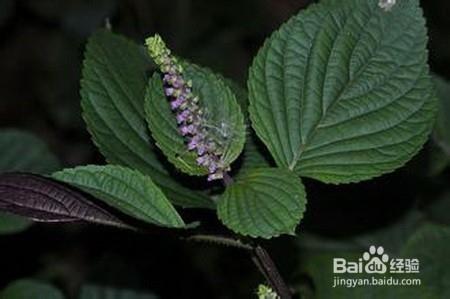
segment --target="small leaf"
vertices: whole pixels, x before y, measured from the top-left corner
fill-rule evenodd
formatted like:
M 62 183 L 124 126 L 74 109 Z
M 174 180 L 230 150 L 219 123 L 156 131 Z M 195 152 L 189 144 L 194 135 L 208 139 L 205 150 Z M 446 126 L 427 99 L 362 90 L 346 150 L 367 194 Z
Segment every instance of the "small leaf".
M 295 228 L 302 219 L 306 204 L 306 195 L 301 180 L 291 172 L 287 170 L 272 168 L 260 168 L 249 170 L 244 176 L 227 188 L 224 194 L 219 198 L 218 207 L 218 215 L 221 220 L 227 227 L 240 234 L 255 237 L 271 238 L 283 234 L 294 234 Z
M 391 171 L 403 165 L 415 155 L 426 141 L 432 127 L 436 110 L 435 91 L 429 75 L 426 46 L 427 40 L 425 22 L 418 0 L 401 0 L 388 12 L 380 8 L 376 0 L 343 0 L 339 1 L 326 1 L 309 7 L 287 22 L 267 40 L 255 59 L 251 68 L 248 82 L 252 125 L 273 156 L 278 166 L 292 169 L 300 176 L 310 177 L 328 183 L 345 183 L 362 181 Z
M 32 224 L 29 220 L 22 217 L 6 213 L 1 213 L 0 211 L 0 235 L 19 233 L 25 230 L 31 226 Z
M 0 294 L 0 299 L 63 299 L 65 298 L 61 291 L 50 285 L 45 283 L 34 280 L 26 279 L 18 280 L 8 285 Z
M 56 181 L 36 175 L 21 173 L 6 173 L 0 175 L 0 211 L 4 211 L 25 217 L 40 222 L 66 222 L 83 221 L 115 226 L 120 227 L 129 227 L 104 208 L 99 205 L 94 203 L 82 193 Z
M 186 80 L 193 81 L 193 92 L 200 98 L 200 106 L 204 109 L 207 125 L 210 129 L 211 134 L 220 135 L 220 144 L 224 144 L 226 149 L 223 160 L 226 166 L 230 165 L 241 153 L 245 142 L 245 131 L 244 118 L 233 91 L 222 81 L 221 77 L 216 75 L 209 70 L 189 63 L 183 63 Z M 171 110 L 169 102 L 163 93 L 163 84 L 159 75 L 155 74 L 151 80 L 147 89 L 145 108 L 149 127 L 158 146 L 175 166 L 182 171 L 191 175 L 203 175 L 208 174 L 208 170 L 204 167 L 199 166 L 196 161 L 197 156 L 195 152 L 188 151 L 184 138 L 179 132 L 175 116 Z
M 45 143 L 35 136 L 29 133 L 13 129 L 9 129 L 5 130 L 0 130 L 0 172 L 13 172 L 17 171 L 30 172 L 41 174 L 50 173 L 59 169 L 60 165 L 58 160 L 50 151 Z
M 153 182 L 150 177 L 144 175 L 139 172 L 124 167 L 111 165 L 105 166 L 98 166 L 90 165 L 88 166 L 82 166 L 71 169 L 65 169 L 52 175 L 56 179 L 68 183 L 79 188 L 103 201 L 107 204 L 119 210 L 128 215 L 143 221 L 154 224 L 167 227 L 184 227 L 185 225 L 182 219 L 163 193 Z
M 183 186 L 171 177 L 168 171 L 157 156 L 156 149 L 149 137 L 144 116 L 144 99 L 147 82 L 146 72 L 151 69 L 150 61 L 143 48 L 124 38 L 107 31 L 99 31 L 91 37 L 86 49 L 81 85 L 83 116 L 95 143 L 110 163 L 126 166 L 140 171 L 151 176 L 155 183 L 161 186 L 173 203 L 185 207 L 202 207 L 213 208 L 213 203 L 206 195 L 191 190 Z
M 91 285 L 86 285 L 81 290 L 80 299 L 157 299 L 158 297 L 152 294 L 125 289 L 119 289 L 108 287 L 103 287 Z

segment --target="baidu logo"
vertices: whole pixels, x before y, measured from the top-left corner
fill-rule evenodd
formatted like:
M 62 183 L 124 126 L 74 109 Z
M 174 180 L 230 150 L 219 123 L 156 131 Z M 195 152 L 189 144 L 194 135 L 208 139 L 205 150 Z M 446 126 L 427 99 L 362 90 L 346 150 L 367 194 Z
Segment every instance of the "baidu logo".
M 344 258 L 333 258 L 333 270 L 335 274 L 352 273 L 354 274 L 359 273 L 375 274 L 398 273 L 419 273 L 419 263 L 418 259 L 410 259 L 390 258 L 382 246 L 375 246 L 373 245 L 369 247 L 368 251 L 364 252 L 361 258 L 356 261 L 349 261 Z
M 365 263 L 364 269 L 366 273 L 373 274 L 377 273 L 382 274 L 386 273 L 388 268 L 389 256 L 384 252 L 384 248 L 381 246 L 377 247 L 373 246 L 370 246 L 369 251 L 363 253 L 363 259 Z
M 358 286 L 385 286 L 387 285 L 398 286 L 421 285 L 421 278 L 407 278 L 392 275 L 398 273 L 419 273 L 420 261 L 416 258 L 399 258 L 395 256 L 389 256 L 382 246 L 376 246 L 372 245 L 362 254 L 360 258 L 353 260 L 349 260 L 341 257 L 333 258 L 333 270 L 334 274 L 343 274 L 341 275 L 335 275 L 333 279 L 333 288 L 338 287 L 348 287 L 352 288 Z M 357 274 L 367 274 L 361 276 Z

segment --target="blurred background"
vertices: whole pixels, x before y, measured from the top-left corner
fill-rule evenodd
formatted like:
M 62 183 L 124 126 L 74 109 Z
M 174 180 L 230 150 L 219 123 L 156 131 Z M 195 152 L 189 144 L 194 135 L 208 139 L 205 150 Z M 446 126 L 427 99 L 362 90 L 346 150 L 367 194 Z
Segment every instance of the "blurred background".
M 109 22 L 113 31 L 127 36 L 140 43 L 150 34 L 160 33 L 176 53 L 199 64 L 207 66 L 245 85 L 248 66 L 266 37 L 283 22 L 313 1 L 303 0 L 248 0 L 244 1 L 172 0 L 68 0 L 64 1 L 46 0 L 0 0 L 0 128 L 17 128 L 33 133 L 44 141 L 65 167 L 105 162 L 93 145 L 81 117 L 79 83 L 84 47 L 89 36 L 97 29 Z M 33 276 L 49 278 L 69 294 L 74 294 L 81 283 L 90 282 L 152 291 L 162 298 L 252 298 L 255 288 L 263 280 L 246 253 L 230 248 L 218 248 L 212 245 L 188 243 L 169 236 L 132 234 L 102 227 L 35 225 L 21 234 L 0 236 L 0 289 L 17 278 Z M 335 239 L 349 239 L 381 229 L 409 216 L 412 210 L 425 208 L 447 191 L 448 171 L 430 179 L 429 173 L 431 144 L 403 169 L 366 183 L 356 185 L 328 186 L 310 181 L 305 181 L 309 199 L 306 217 L 301 225 L 300 233 Z M 421 1 L 428 23 L 430 38 L 430 62 L 432 70 L 443 77 L 450 78 L 450 1 Z M 298 269 L 302 248 L 296 238 L 284 237 L 267 244 L 286 279 L 293 285 L 301 285 L 305 289 L 314 289 L 314 283 Z

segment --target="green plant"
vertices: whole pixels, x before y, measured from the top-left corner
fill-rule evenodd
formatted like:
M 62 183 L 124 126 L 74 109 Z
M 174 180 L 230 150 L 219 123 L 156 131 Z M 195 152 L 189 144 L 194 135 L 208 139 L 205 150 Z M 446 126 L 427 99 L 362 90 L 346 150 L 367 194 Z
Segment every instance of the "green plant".
M 86 49 L 81 86 L 83 116 L 95 143 L 110 165 L 81 166 L 52 173 L 51 178 L 76 188 L 60 185 L 49 178 L 12 174 L 1 175 L 3 185 L 15 186 L 0 192 L 9 211 L 38 220 L 67 221 L 82 220 L 141 230 L 140 225 L 127 222 L 128 217 L 150 224 L 168 228 L 181 229 L 196 238 L 196 223 L 187 225 L 174 207 L 216 209 L 218 218 L 233 232 L 231 239 L 206 235 L 204 239 L 254 250 L 257 263 L 263 270 L 273 289 L 283 298 L 289 298 L 289 291 L 275 269 L 270 267 L 271 260 L 261 247 L 235 238 L 247 237 L 268 239 L 285 234 L 294 235 L 306 209 L 307 198 L 301 178 L 310 178 L 326 183 L 339 184 L 360 182 L 391 172 L 407 163 L 424 145 L 433 127 L 437 108 L 435 91 L 427 63 L 427 31 L 418 0 L 406 0 L 394 2 L 358 0 L 324 0 L 295 15 L 268 38 L 256 56 L 249 70 L 248 91 L 211 70 L 174 56 L 158 35 L 147 40 L 147 49 L 109 31 L 101 30 L 92 36 Z M 82 190 L 114 209 L 100 207 L 78 194 L 78 190 Z M 59 191 L 28 195 L 33 199 L 16 204 L 31 190 L 41 190 Z M 254 138 L 263 142 L 271 155 L 266 155 Z M 234 162 L 241 154 L 243 161 L 240 167 Z M 209 181 L 223 180 L 224 184 L 206 181 L 205 176 L 209 174 Z

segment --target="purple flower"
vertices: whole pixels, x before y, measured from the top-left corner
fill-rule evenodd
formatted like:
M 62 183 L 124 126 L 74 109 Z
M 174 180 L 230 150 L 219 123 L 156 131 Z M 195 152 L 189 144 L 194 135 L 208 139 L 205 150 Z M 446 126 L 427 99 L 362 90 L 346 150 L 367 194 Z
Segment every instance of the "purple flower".
M 173 95 L 174 93 L 174 88 L 166 88 L 165 91 L 165 95 L 168 96 L 168 97 Z
M 176 99 L 171 102 L 171 106 L 172 110 L 176 110 L 177 109 L 183 105 L 185 101 L 179 98 Z
M 179 88 L 183 87 L 184 81 L 182 78 L 178 77 L 179 78 L 175 78 L 172 82 L 172 84 L 175 88 Z
M 213 162 L 209 164 L 208 169 L 210 174 L 214 174 L 217 171 L 218 167 L 216 163 L 214 162 Z
M 205 154 L 207 150 L 207 146 L 203 143 L 200 143 L 197 147 L 197 153 L 200 157 L 201 156 Z
M 209 174 L 207 180 L 210 181 L 221 179 L 223 179 L 223 173 L 221 172 L 215 172 L 217 173 L 213 173 Z
M 204 166 L 208 165 L 209 164 L 209 160 L 207 156 L 201 156 L 196 159 L 196 160 L 199 165 Z
M 181 126 L 180 129 L 181 134 L 184 136 L 188 135 L 189 133 L 189 131 L 188 126 Z
M 191 122 L 192 120 L 192 115 L 190 111 L 188 110 L 183 110 L 183 111 L 179 113 L 176 115 L 177 123 L 179 124 L 187 122 Z
M 197 155 L 196 161 L 198 165 L 205 167 L 208 171 L 208 181 L 215 180 L 223 178 L 224 171 L 228 171 L 223 164 L 222 157 L 222 153 L 219 146 L 209 131 L 204 118 L 205 114 L 198 97 L 193 94 L 192 85 L 192 81 L 184 79 L 182 66 L 175 57 L 171 56 L 171 53 L 160 36 L 156 35 L 147 39 L 146 42 L 151 56 L 159 67 L 163 75 L 164 89 L 164 93 L 170 102 L 170 107 L 174 112 L 180 134 L 185 137 L 187 150 L 195 151 Z
M 166 74 L 163 76 L 163 80 L 165 83 L 169 83 L 169 85 L 172 81 L 172 76 L 168 74 Z
M 185 136 L 191 134 L 191 135 L 195 133 L 196 132 L 196 128 L 195 126 L 191 124 L 192 125 L 183 125 L 180 127 L 180 131 L 183 136 Z
M 197 135 L 195 136 L 193 136 L 188 143 L 188 148 L 189 150 L 193 150 L 196 149 L 199 144 L 200 140 L 199 136 Z

